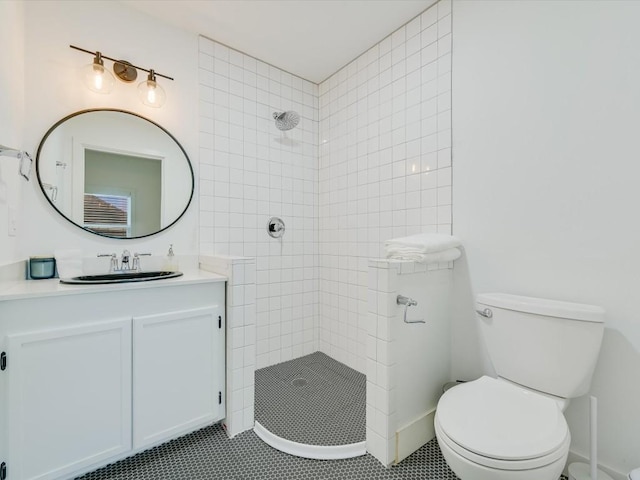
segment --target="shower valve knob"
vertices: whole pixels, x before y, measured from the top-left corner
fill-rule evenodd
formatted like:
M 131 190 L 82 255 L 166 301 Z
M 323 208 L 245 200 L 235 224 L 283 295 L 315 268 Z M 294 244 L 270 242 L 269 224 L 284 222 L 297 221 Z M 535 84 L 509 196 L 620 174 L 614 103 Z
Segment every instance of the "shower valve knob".
M 282 219 L 275 217 L 271 217 L 267 225 L 267 231 L 270 236 L 274 238 L 278 238 L 282 237 L 285 231 L 285 225 Z

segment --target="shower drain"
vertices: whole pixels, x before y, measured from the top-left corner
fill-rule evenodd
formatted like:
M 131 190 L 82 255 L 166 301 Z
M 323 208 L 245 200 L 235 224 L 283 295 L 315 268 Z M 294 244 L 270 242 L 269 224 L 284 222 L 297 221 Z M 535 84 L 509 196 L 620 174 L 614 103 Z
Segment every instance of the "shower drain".
M 302 387 L 306 386 L 308 382 L 307 381 L 305 378 L 296 378 L 291 382 L 294 387 Z

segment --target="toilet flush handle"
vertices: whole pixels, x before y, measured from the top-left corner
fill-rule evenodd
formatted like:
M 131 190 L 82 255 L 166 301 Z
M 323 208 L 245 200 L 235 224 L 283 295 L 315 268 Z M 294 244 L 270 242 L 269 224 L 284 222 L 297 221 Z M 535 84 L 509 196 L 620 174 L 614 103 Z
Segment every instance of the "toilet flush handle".
M 483 317 L 488 318 L 492 318 L 493 315 L 491 310 L 488 308 L 483 309 L 485 310 L 480 310 L 476 309 L 476 313 Z

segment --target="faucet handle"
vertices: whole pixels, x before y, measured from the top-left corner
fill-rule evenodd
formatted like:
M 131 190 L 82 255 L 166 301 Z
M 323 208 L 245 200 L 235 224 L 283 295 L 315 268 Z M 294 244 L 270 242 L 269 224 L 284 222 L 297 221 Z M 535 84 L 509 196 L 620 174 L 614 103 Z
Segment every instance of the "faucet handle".
M 110 273 L 117 270 L 118 269 L 117 258 L 115 253 L 111 253 L 113 254 L 97 254 L 97 257 L 110 257 L 110 267 L 109 271 Z
M 138 257 L 145 256 L 150 256 L 153 254 L 149 253 L 139 253 L 135 252 L 133 257 L 132 270 L 139 271 L 141 271 L 140 262 L 140 258 Z

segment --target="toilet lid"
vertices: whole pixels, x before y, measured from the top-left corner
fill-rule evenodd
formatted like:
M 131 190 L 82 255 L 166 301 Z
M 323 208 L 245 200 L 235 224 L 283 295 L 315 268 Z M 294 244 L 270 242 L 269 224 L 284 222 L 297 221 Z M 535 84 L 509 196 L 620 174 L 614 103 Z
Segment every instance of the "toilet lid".
M 457 386 L 448 390 L 438 403 L 437 414 L 440 425 L 449 438 L 464 448 L 479 455 L 502 460 L 522 460 L 538 458 L 553 452 L 559 448 L 568 435 L 568 427 L 565 419 L 556 402 L 547 397 L 490 377 L 483 377 L 478 380 Z

